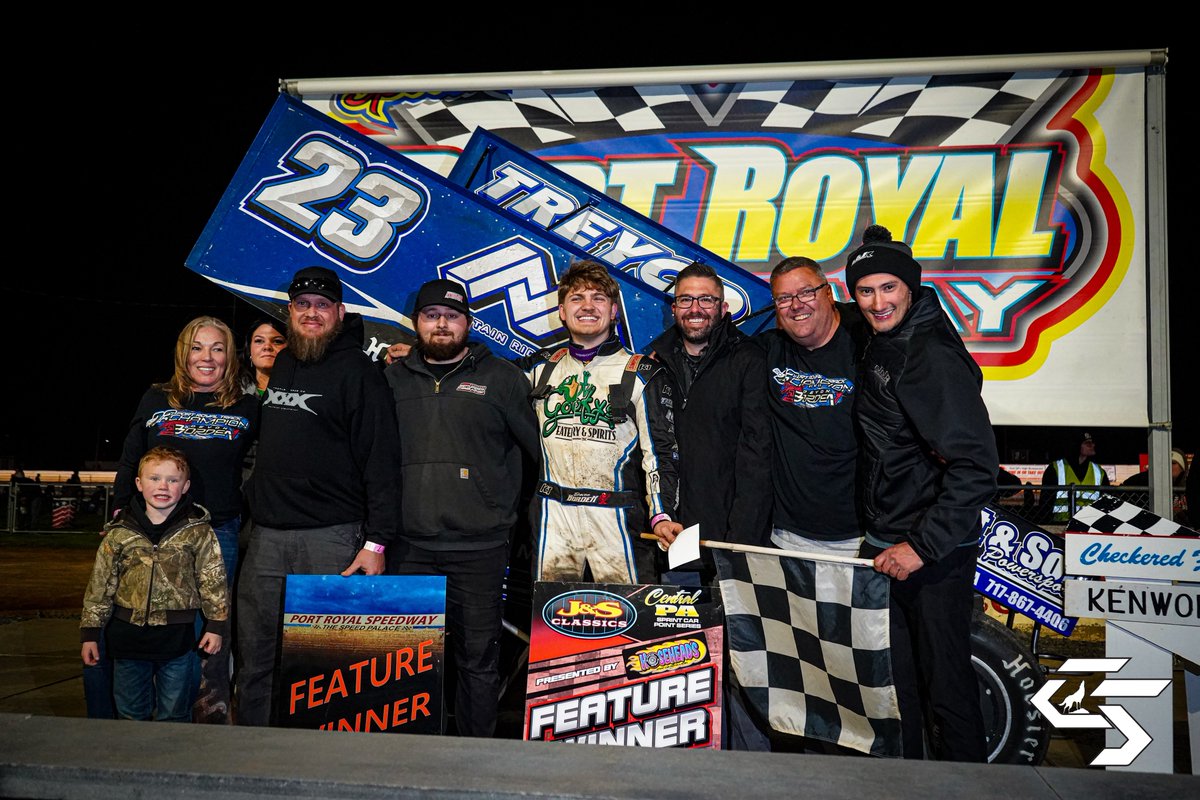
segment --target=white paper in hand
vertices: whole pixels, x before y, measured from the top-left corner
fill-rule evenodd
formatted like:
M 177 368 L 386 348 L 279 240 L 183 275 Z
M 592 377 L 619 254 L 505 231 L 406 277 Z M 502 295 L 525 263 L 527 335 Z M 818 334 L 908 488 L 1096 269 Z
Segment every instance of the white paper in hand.
M 700 559 L 700 546 L 699 525 L 697 524 L 683 530 L 678 534 L 668 550 L 668 560 L 669 568 L 674 569 L 686 563 Z

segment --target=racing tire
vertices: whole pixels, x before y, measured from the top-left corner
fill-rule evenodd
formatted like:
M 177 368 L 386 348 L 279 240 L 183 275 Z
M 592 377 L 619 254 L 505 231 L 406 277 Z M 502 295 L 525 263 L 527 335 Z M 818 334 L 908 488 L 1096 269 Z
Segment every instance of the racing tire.
M 1016 634 L 998 621 L 980 612 L 973 617 L 971 632 L 972 661 L 979 683 L 981 708 L 987 740 L 988 763 L 1021 764 L 1035 766 L 1043 762 L 1050 741 L 1051 727 L 1032 703 L 1033 696 L 1047 680 L 1038 660 Z

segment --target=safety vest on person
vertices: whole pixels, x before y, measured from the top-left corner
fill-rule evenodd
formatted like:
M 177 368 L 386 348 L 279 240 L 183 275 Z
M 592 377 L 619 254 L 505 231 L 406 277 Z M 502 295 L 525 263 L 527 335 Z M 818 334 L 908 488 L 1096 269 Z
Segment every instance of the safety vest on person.
M 1082 486 L 1100 486 L 1102 481 L 1102 473 L 1100 467 L 1094 462 L 1090 463 L 1083 479 L 1079 478 L 1074 469 L 1070 468 L 1065 459 L 1059 459 L 1055 464 L 1057 476 L 1057 482 L 1059 486 L 1077 485 Z M 1069 503 L 1070 491 L 1059 491 L 1056 495 L 1053 511 L 1053 517 L 1056 522 L 1066 522 L 1072 514 Z M 1087 491 L 1075 491 L 1075 510 L 1088 506 L 1099 498 L 1099 492 Z

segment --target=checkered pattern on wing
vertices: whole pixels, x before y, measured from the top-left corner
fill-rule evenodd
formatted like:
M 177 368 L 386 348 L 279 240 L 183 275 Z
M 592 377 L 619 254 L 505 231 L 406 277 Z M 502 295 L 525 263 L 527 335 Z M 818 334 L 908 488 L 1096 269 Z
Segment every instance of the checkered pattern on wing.
M 1097 501 L 1077 511 L 1067 525 L 1067 532 L 1083 532 L 1165 536 L 1200 536 L 1198 532 L 1161 517 L 1136 505 L 1108 495 L 1102 495 Z
M 964 79 L 958 76 L 914 76 L 848 81 L 776 81 L 726 85 L 736 98 L 727 113 L 715 114 L 713 110 L 722 106 L 719 95 L 726 87 L 687 87 L 669 84 L 620 87 L 463 93 L 405 108 L 412 125 L 421 129 L 425 142 L 462 147 L 475 127 L 482 125 L 523 149 L 535 150 L 563 142 L 618 138 L 645 133 L 687 133 L 724 127 L 728 130 L 798 131 L 817 135 L 866 137 L 910 147 L 927 147 L 998 143 L 1039 100 L 1058 76 L 1051 74 L 1001 73 Z M 706 88 L 719 96 L 699 100 L 695 94 Z
M 749 700 L 775 730 L 827 741 L 879 756 L 899 755 L 899 716 L 889 658 L 888 578 L 869 569 L 806 559 L 714 550 L 726 605 L 726 621 L 731 663 Z

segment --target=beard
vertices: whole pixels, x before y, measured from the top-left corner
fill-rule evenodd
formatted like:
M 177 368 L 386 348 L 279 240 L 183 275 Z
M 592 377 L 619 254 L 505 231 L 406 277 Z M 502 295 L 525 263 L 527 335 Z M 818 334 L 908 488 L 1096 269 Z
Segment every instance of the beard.
M 467 331 L 463 330 L 461 336 L 440 337 L 435 340 L 431 335 L 421 335 L 416 346 L 417 350 L 429 361 L 447 361 L 453 359 L 462 352 L 467 340 Z
M 684 339 L 689 342 L 695 344 L 706 344 L 711 337 L 718 320 L 707 317 L 707 324 L 698 329 L 680 327 L 680 332 Z
M 341 332 L 343 328 L 342 320 L 336 320 L 332 328 L 326 333 L 315 336 L 308 336 L 303 334 L 298 326 L 290 326 L 287 333 L 288 349 L 299 362 L 306 363 L 315 363 L 321 361 L 325 356 L 331 343 Z

